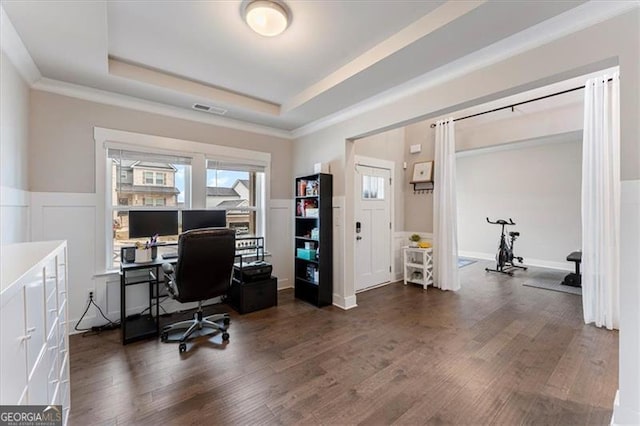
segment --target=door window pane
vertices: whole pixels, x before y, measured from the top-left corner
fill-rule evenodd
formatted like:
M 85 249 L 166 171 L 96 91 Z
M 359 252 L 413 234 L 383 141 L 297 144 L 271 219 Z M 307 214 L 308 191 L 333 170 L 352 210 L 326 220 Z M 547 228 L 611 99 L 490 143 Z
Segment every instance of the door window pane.
M 384 195 L 385 180 L 383 177 L 363 175 L 362 180 L 362 198 L 366 200 L 384 200 L 385 194 Z

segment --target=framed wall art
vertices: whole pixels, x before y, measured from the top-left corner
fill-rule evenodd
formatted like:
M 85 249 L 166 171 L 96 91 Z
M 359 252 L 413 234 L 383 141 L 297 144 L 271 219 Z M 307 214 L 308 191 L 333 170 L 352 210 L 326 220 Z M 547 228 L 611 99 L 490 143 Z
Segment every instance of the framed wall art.
M 426 162 L 420 162 L 414 164 L 412 180 L 411 183 L 432 182 L 433 180 L 433 161 Z

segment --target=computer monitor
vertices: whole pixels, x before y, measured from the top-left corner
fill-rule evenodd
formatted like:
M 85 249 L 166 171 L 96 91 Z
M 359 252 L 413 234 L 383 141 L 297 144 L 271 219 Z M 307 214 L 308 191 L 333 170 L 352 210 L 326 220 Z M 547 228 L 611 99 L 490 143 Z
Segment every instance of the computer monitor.
M 148 238 L 154 235 L 165 236 L 178 234 L 178 214 L 177 210 L 131 210 L 129 213 L 129 238 Z
M 226 210 L 182 210 L 182 232 L 195 229 L 214 227 L 226 227 Z

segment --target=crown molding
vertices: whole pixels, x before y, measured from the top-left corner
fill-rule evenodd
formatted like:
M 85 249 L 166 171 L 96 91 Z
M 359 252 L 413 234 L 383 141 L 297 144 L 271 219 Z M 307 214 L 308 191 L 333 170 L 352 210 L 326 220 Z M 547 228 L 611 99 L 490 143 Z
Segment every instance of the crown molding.
M 0 6 L 0 42 L 1 50 L 16 68 L 25 81 L 30 85 L 43 78 L 40 72 L 10 20 L 1 4 Z
M 212 116 L 202 113 L 164 104 L 102 90 L 46 78 L 43 78 L 31 85 L 32 89 L 108 105 L 146 112 L 217 126 L 287 139 L 292 139 L 291 132 L 274 128 L 223 117 Z
M 439 68 L 422 75 L 356 104 L 290 131 L 294 138 L 302 137 L 392 103 L 421 91 L 431 88 L 515 56 L 627 12 L 635 8 L 640 8 L 640 1 L 590 1 L 564 13 L 547 20 Z

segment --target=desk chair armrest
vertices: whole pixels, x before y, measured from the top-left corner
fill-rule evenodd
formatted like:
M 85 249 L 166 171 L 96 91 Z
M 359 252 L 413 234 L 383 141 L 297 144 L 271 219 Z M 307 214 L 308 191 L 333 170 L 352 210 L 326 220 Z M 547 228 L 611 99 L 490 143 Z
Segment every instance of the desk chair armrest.
M 177 288 L 174 283 L 175 277 L 175 273 L 173 265 L 170 263 L 163 263 L 162 266 L 163 271 L 167 279 L 165 281 L 165 287 L 173 299 L 177 296 L 178 292 Z
M 168 275 L 173 276 L 174 274 L 174 268 L 172 264 L 170 263 L 163 263 L 162 266 L 163 272 L 164 270 L 165 275 Z

